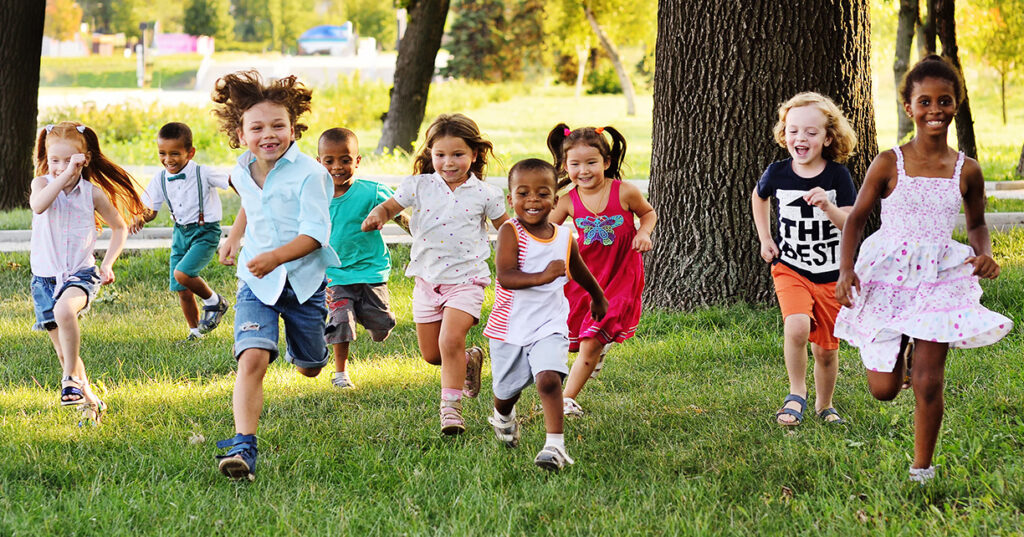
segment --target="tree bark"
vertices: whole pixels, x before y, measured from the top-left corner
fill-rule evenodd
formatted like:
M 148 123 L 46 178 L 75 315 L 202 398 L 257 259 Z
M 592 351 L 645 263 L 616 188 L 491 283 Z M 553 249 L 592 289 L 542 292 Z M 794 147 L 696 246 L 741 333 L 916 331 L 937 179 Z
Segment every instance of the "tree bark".
M 45 2 L 38 0 L 3 0 L 0 4 L 0 27 L 5 28 L 0 34 L 0 112 L 0 192 L 0 210 L 27 206 L 31 180 L 33 176 L 33 147 L 36 131 L 37 111 L 41 47 L 45 15 Z
M 650 199 L 660 217 L 652 251 L 646 257 L 648 305 L 676 310 L 738 301 L 765 302 L 774 296 L 768 267 L 759 256 L 759 246 L 750 211 L 751 192 L 766 165 L 789 155 L 775 143 L 771 133 L 778 105 L 798 92 L 812 90 L 831 96 L 846 113 L 859 138 L 856 155 L 846 164 L 858 184 L 877 151 L 871 88 L 869 0 L 837 0 L 715 3 L 686 0 L 659 0 Z
M 584 80 L 585 76 L 586 64 L 589 56 L 590 48 L 590 42 L 588 37 L 584 45 L 582 46 L 577 45 L 576 52 L 578 63 L 578 68 L 575 86 L 575 97 L 579 98 L 582 94 Z
M 382 135 L 376 150 L 378 154 L 397 148 L 411 153 L 424 117 L 430 84 L 434 71 L 436 54 L 439 48 L 449 7 L 449 0 L 418 0 L 410 3 L 408 10 L 409 23 L 399 45 L 393 86 L 390 93 L 390 105 L 383 122 Z
M 926 0 L 926 14 L 922 23 L 917 26 L 918 34 L 917 36 L 918 40 L 919 56 L 922 58 L 928 55 L 936 53 L 936 28 L 935 24 L 936 4 L 936 0 Z
M 962 72 L 955 32 L 955 0 L 929 0 L 935 2 L 936 15 L 935 19 L 936 31 L 942 46 L 942 55 L 950 60 L 956 68 Z M 957 136 L 959 149 L 972 158 L 977 158 L 977 149 L 972 116 L 966 82 L 964 82 L 964 99 L 957 111 L 955 119 Z
M 585 15 L 592 29 L 597 36 L 599 41 L 611 60 L 619 79 L 627 105 L 627 116 L 636 116 L 635 97 L 635 91 L 628 73 L 623 64 L 616 48 L 602 28 L 599 24 L 588 4 L 584 3 L 584 9 Z
M 1018 165 L 1016 169 L 1016 174 L 1019 179 L 1024 179 L 1024 146 L 1022 146 L 1020 159 Z
M 900 0 L 900 6 L 895 48 L 895 58 L 893 67 L 895 87 L 899 87 L 908 69 L 915 27 L 919 20 L 919 0 Z M 913 122 L 905 113 L 902 96 L 896 94 L 896 114 L 898 120 L 897 144 L 915 128 Z

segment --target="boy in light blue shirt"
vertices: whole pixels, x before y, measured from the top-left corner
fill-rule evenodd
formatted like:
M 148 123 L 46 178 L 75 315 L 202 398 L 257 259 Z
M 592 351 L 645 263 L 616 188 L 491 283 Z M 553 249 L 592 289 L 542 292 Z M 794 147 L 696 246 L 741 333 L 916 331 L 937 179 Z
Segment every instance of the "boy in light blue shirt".
M 362 324 L 374 341 L 384 341 L 397 322 L 390 308 L 390 299 L 387 284 L 391 267 L 390 253 L 378 229 L 366 233 L 361 230 L 361 223 L 375 206 L 389 199 L 393 194 L 391 189 L 377 182 L 353 178 L 361 159 L 356 136 L 350 129 L 332 128 L 323 133 L 318 142 L 318 161 L 327 169 L 333 182 L 333 198 L 330 204 L 331 231 L 329 244 L 338 254 L 341 264 L 327 269 L 327 299 L 329 314 L 325 335 L 326 344 L 333 345 L 336 371 L 331 384 L 341 389 L 356 388 L 346 370 L 350 343 L 356 339 L 356 323 Z M 407 220 L 400 214 L 395 219 L 407 229 Z
M 256 70 L 234 73 L 219 79 L 214 92 L 215 112 L 232 147 L 248 147 L 231 173 L 232 183 L 241 197 L 241 209 L 220 253 L 222 263 L 233 264 L 237 255 L 239 284 L 236 301 L 234 354 L 238 364 L 232 404 L 236 435 L 216 445 L 230 450 L 219 458 L 218 469 L 232 479 L 255 478 L 257 450 L 256 430 L 263 405 L 263 379 L 269 365 L 278 355 L 278 318 L 284 319 L 287 347 L 286 360 L 296 366 L 301 374 L 314 378 L 329 360 L 323 337 L 325 325 L 325 268 L 340 262 L 329 244 L 328 194 L 334 186 L 324 168 L 299 150 L 295 141 L 307 127 L 297 122 L 298 117 L 310 109 L 311 91 L 291 76 L 265 84 Z M 239 252 L 243 232 L 245 244 Z

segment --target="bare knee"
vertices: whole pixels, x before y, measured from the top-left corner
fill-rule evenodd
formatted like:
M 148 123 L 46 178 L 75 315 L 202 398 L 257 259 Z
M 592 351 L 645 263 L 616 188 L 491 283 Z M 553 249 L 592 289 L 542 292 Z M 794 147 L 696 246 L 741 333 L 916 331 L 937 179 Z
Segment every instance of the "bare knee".
M 816 366 L 827 368 L 832 366 L 838 361 L 838 349 L 831 350 L 821 350 L 818 352 L 814 353 L 814 358 Z
M 388 338 L 390 334 L 390 330 L 367 330 L 370 336 L 372 341 L 377 342 L 383 342 Z
M 312 368 L 296 367 L 296 370 L 301 374 L 309 378 L 313 378 L 318 376 L 322 370 L 322 368 Z
M 262 349 L 251 348 L 242 352 L 238 359 L 238 368 L 237 375 L 240 377 L 245 377 L 262 379 L 266 372 L 269 364 L 269 351 Z
M 78 312 L 66 304 L 58 303 L 53 309 L 54 321 L 59 326 L 67 326 L 77 322 L 77 316 Z
M 784 324 L 784 335 L 787 341 L 792 343 L 805 345 L 809 337 L 811 329 L 811 322 L 809 317 L 804 314 L 794 314 L 786 317 Z
M 869 384 L 869 390 L 874 398 L 881 401 L 891 401 L 899 394 L 900 388 L 899 386 L 878 386 Z
M 561 390 L 561 375 L 554 371 L 542 371 L 536 375 L 535 380 L 538 392 L 540 395 L 545 396 L 557 395 Z
M 439 342 L 439 348 L 442 355 L 455 355 L 465 351 L 465 335 L 456 334 L 452 333 L 442 332 Z
M 919 372 L 915 371 L 913 374 L 912 384 L 914 389 L 915 397 L 927 403 L 933 402 L 942 397 L 944 377 L 941 373 L 938 374 L 926 371 Z
M 184 285 L 191 279 L 191 277 L 179 270 L 174 270 L 174 278 L 179 284 Z

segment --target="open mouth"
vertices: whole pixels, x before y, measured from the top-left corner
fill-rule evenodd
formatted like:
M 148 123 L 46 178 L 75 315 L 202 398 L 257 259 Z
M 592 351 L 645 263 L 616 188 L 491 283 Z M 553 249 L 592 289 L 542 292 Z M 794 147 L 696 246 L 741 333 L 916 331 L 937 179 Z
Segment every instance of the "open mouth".
M 794 152 L 797 156 L 802 158 L 807 156 L 809 153 L 809 148 L 805 146 L 794 146 Z
M 930 127 L 939 127 L 943 126 L 945 122 L 942 120 L 930 120 L 926 122 L 926 125 Z

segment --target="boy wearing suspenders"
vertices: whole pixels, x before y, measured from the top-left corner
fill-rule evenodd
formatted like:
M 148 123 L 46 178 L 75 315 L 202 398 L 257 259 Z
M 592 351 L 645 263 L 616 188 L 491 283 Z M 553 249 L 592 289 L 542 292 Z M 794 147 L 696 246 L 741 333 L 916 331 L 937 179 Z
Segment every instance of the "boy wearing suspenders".
M 195 152 L 192 142 L 192 132 L 185 123 L 171 122 L 160 128 L 157 142 L 160 161 L 164 168 L 153 177 L 141 199 L 151 211 L 146 216 L 147 223 L 155 217 L 162 204 L 166 203 L 175 223 L 170 258 L 170 290 L 178 292 L 181 307 L 190 331 L 186 340 L 195 340 L 217 327 L 228 308 L 227 302 L 198 275 L 215 255 L 221 236 L 220 222 L 222 211 L 218 188 L 227 189 L 229 177 L 226 173 L 191 162 Z M 197 296 L 202 303 L 201 316 L 196 301 Z

